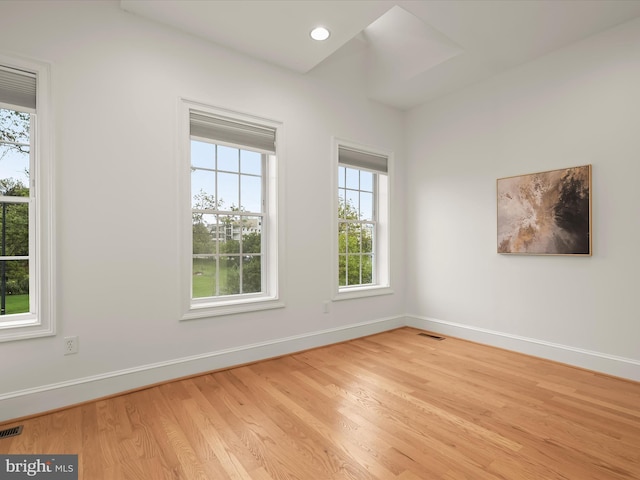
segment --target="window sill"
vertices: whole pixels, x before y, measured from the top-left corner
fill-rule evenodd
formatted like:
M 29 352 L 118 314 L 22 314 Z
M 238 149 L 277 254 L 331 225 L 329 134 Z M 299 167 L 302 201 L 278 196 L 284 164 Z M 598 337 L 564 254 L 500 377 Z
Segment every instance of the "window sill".
M 14 341 L 27 339 L 55 335 L 55 329 L 49 324 L 43 324 L 34 317 L 25 315 L 22 319 L 0 323 L 0 342 Z
M 182 316 L 181 321 L 210 317 L 236 314 L 241 313 L 280 308 L 285 308 L 285 303 L 278 299 L 271 297 L 262 297 L 254 299 L 234 300 L 196 304 L 192 305 L 186 313 Z
M 360 298 L 393 294 L 394 292 L 392 288 L 388 286 L 373 285 L 371 286 L 345 287 L 339 289 L 339 290 L 333 298 L 334 301 L 346 300 L 349 299 Z

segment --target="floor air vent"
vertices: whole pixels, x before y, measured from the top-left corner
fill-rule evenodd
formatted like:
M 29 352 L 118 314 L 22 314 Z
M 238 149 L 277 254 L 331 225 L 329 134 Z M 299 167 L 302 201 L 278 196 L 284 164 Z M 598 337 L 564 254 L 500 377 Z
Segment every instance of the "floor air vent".
M 430 338 L 436 340 L 440 341 L 445 340 L 445 337 L 440 336 L 432 334 L 426 333 L 419 333 L 418 335 Z
M 6 438 L 8 437 L 20 435 L 22 432 L 23 427 L 21 424 L 20 426 L 14 427 L 0 431 L 0 439 Z

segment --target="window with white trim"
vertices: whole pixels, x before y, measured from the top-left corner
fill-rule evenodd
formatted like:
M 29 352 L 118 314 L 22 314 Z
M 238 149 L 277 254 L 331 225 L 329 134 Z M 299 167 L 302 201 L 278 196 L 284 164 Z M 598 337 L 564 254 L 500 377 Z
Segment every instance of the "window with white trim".
M 278 274 L 277 170 L 276 141 L 279 125 L 274 122 L 184 101 L 189 128 L 188 142 L 189 200 L 189 229 L 187 245 L 189 250 L 188 307 L 183 319 L 278 307 L 283 306 L 279 299 Z
M 52 171 L 47 140 L 48 124 L 47 99 L 49 71 L 47 66 L 37 63 L 0 56 L 0 341 L 5 341 L 54 334 L 55 330 L 52 284 L 53 251 L 52 246 Z
M 337 170 L 337 298 L 389 293 L 389 203 L 388 184 L 389 156 L 340 141 L 337 146 L 338 163 Z

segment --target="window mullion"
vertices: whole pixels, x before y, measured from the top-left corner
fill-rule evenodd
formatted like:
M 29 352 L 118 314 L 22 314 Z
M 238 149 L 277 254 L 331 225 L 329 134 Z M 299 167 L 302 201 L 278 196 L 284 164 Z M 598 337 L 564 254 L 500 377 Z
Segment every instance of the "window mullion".
M 8 140 L 0 140 L 0 144 L 8 145 L 12 146 L 23 147 L 31 147 L 31 145 L 30 143 L 20 142 L 16 142 Z
M 362 284 L 363 282 L 363 278 L 362 274 L 363 270 L 363 228 L 364 224 L 360 224 L 359 235 L 359 253 L 358 251 L 359 259 L 359 283 Z
M 214 194 L 216 213 L 216 230 L 215 253 L 214 259 L 215 261 L 215 296 L 220 296 L 220 220 L 220 216 L 218 211 L 219 201 L 219 186 L 218 153 L 219 147 L 216 143 L 214 146 Z
M 0 203 L 24 204 L 28 204 L 32 203 L 33 198 L 31 196 L 27 197 L 15 196 L 0 196 Z
M 240 294 L 244 293 L 243 276 L 244 269 L 243 260 L 243 235 L 244 217 L 241 212 L 243 203 L 242 194 L 242 166 L 241 151 L 239 148 L 237 153 L 238 167 L 237 177 L 238 199 L 238 216 L 239 224 L 238 226 L 239 230 L 238 249 L 239 255 L 238 259 L 239 281 L 238 289 Z

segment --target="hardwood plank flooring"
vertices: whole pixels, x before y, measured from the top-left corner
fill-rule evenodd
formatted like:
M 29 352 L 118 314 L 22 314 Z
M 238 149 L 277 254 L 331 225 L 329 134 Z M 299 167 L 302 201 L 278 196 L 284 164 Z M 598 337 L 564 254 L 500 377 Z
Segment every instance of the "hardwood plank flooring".
M 640 479 L 640 384 L 532 357 L 452 338 L 440 341 L 418 335 L 419 330 L 404 328 L 364 338 L 170 383 L 25 420 L 22 435 L 0 439 L 0 452 L 19 454 L 79 454 L 79 478 L 87 480 L 216 480 L 221 479 L 284 480 L 423 480 L 427 479 L 472 480 L 605 480 Z

